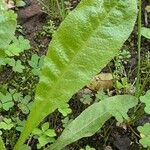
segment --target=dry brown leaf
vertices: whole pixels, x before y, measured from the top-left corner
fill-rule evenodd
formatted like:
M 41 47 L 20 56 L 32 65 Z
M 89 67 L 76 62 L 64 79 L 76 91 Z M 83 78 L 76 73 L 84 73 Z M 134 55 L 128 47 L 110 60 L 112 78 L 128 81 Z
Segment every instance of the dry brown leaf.
M 101 73 L 97 75 L 96 75 L 89 85 L 87 87 L 92 90 L 97 91 L 111 89 L 113 88 L 113 77 L 111 73 Z
M 15 6 L 14 1 L 12 0 L 5 0 L 6 6 L 8 9 L 14 8 Z

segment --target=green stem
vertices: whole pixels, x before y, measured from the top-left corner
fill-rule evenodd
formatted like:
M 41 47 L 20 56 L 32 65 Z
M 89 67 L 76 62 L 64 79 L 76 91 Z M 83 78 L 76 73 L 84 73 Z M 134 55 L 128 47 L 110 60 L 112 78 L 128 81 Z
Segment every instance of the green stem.
M 64 21 L 65 15 L 65 7 L 64 0 L 61 0 L 61 4 L 62 12 L 62 18 Z
M 135 93 L 138 98 L 140 95 L 140 87 L 141 73 L 140 74 L 141 70 L 140 72 L 141 62 L 141 18 L 142 14 L 141 16 L 142 12 L 142 0 L 139 0 L 139 5 L 138 20 L 138 69 L 137 74 L 136 89 L 136 93 Z

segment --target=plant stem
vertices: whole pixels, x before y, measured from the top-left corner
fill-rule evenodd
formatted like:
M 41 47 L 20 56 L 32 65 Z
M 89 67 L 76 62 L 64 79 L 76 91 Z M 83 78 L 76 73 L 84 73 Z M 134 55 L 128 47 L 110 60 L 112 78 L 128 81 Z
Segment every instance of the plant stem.
M 64 7 L 65 3 L 64 5 L 64 0 L 61 0 L 61 4 L 62 12 L 62 17 L 63 21 L 65 17 L 65 5 Z
M 140 74 L 141 70 L 140 72 L 141 62 L 141 23 L 142 9 L 142 0 L 137 1 L 139 2 L 138 6 L 139 4 L 138 20 L 138 70 L 137 74 L 136 89 L 136 93 L 135 93 L 138 98 L 140 95 L 140 84 L 141 80 L 140 82 L 141 78 L 141 72 Z

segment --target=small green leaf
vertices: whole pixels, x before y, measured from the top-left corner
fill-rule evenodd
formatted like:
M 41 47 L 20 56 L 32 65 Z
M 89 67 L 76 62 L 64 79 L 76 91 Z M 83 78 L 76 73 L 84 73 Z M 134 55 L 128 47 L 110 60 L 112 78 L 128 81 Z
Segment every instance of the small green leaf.
M 35 128 L 32 133 L 32 134 L 37 135 L 41 135 L 43 133 L 42 130 L 41 130 L 37 128 Z
M 86 146 L 85 150 L 97 150 L 94 148 L 89 147 L 91 146 Z
M 102 91 L 99 91 L 96 95 L 97 102 L 98 101 L 103 100 L 109 97 L 110 96 L 106 95 L 106 93 Z
M 13 127 L 14 127 L 14 124 L 13 124 L 11 119 L 4 118 L 2 122 L 0 122 L 0 129 L 9 130 Z
M 47 122 L 42 125 L 42 130 L 43 132 L 49 129 L 49 123 Z
M 84 95 L 80 100 L 83 104 L 87 104 L 90 105 L 93 100 L 92 99 L 90 95 Z
M 68 107 L 60 108 L 58 109 L 59 111 L 64 117 L 71 113 L 72 111 L 67 104 Z
M 22 0 L 16 0 L 15 6 L 16 5 L 18 7 L 23 7 L 27 4 Z
M 55 130 L 51 129 L 48 129 L 48 130 L 44 132 L 44 134 L 50 137 L 52 137 L 56 136 Z
M 39 75 L 41 67 L 43 66 L 44 59 L 44 55 L 40 57 L 36 54 L 33 54 L 30 61 L 28 61 L 29 64 L 32 68 L 32 73 L 35 75 Z
M 1 13 L 0 18 L 0 56 L 2 53 L 1 54 L 2 50 L 3 50 L 7 49 L 10 43 L 14 37 L 17 24 L 17 19 L 16 21 L 17 15 L 11 10 L 7 10 L 6 5 L 5 7 L 5 2 L 4 0 L 0 0 L 0 15 Z
M 16 61 L 14 66 L 12 66 L 13 71 L 16 72 L 22 73 L 24 68 L 25 68 L 21 63 L 21 62 L 22 61 L 18 60 Z
M 14 96 L 13 97 L 14 101 L 18 102 L 21 101 L 21 100 L 23 96 L 21 93 L 16 93 L 12 95 Z
M 142 27 L 141 29 L 141 33 L 145 38 L 150 39 L 150 28 Z
M 14 106 L 14 102 L 6 102 L 8 103 L 3 103 L 2 105 L 3 109 L 7 111 Z
M 146 147 L 150 146 L 150 123 L 147 123 L 143 126 L 138 127 L 138 131 L 139 131 L 142 139 L 140 139 L 140 143 L 146 148 Z
M 0 129 L 8 130 L 7 129 L 7 124 L 4 122 L 0 122 Z
M 18 106 L 24 114 L 28 114 L 30 111 L 28 107 L 29 106 L 24 105 L 26 104 L 20 103 L 19 102 Z
M 9 46 L 5 52 L 8 56 L 19 56 L 19 54 L 25 50 L 30 49 L 30 45 L 28 40 L 24 39 L 24 37 L 23 36 L 19 36 L 18 39 L 16 38 L 13 39 L 13 43 L 9 45 Z
M 0 97 L 1 105 L 2 108 L 7 111 L 14 106 L 14 101 L 13 103 L 12 95 L 10 93 L 6 93 L 6 95 L 3 95 L 1 92 L 0 96 L 1 95 Z
M 48 138 L 47 137 L 43 135 L 44 136 L 40 136 L 38 139 L 39 143 L 42 148 L 44 146 L 51 141 L 48 140 L 50 139 Z
M 145 105 L 145 112 L 149 114 L 150 114 L 150 91 L 149 89 L 145 95 L 140 97 L 140 101 L 144 103 L 145 103 L 146 107 Z

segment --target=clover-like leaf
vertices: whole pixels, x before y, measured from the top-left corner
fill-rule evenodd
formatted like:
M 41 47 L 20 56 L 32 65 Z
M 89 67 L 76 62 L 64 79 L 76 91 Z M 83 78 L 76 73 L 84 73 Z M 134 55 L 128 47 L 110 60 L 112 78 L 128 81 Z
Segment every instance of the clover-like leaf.
M 0 92 L 0 97 L 1 107 L 5 110 L 7 111 L 14 106 L 14 101 L 13 103 L 12 95 L 10 93 L 6 93 L 6 95 L 5 95 L 1 93 Z
M 12 66 L 13 71 L 16 72 L 22 73 L 24 68 L 25 68 L 21 63 L 21 62 L 22 61 L 18 60 L 14 63 L 16 64 Z
M 43 135 L 44 136 L 40 136 L 38 139 L 39 143 L 41 147 L 45 146 L 46 144 L 50 142 L 49 138 Z
M 22 96 L 19 103 L 18 102 L 18 106 L 24 114 L 28 114 L 30 111 L 30 107 L 31 109 L 32 102 L 30 102 L 31 98 L 32 97 L 28 95 L 23 98 Z
M 40 57 L 36 54 L 33 54 L 30 61 L 28 61 L 29 64 L 32 68 L 32 73 L 35 75 L 39 75 L 39 73 L 44 61 L 44 55 Z
M 147 147 L 150 146 L 150 123 L 146 123 L 146 124 L 143 125 L 145 126 L 139 126 L 138 129 L 139 133 L 140 132 L 141 137 L 140 142 L 143 146 L 143 147 Z
M 49 123 L 47 122 L 43 124 L 42 127 L 41 127 L 43 132 L 49 129 Z
M 37 128 L 35 128 L 32 133 L 32 134 L 36 135 L 40 135 L 39 136 L 43 133 L 42 130 L 41 130 Z
M 43 133 L 49 137 L 52 137 L 56 136 L 55 130 L 51 129 L 49 129 Z
M 18 39 L 16 38 L 13 39 L 13 43 L 9 45 L 9 46 L 5 52 L 8 56 L 19 56 L 19 54 L 25 50 L 30 49 L 30 45 L 28 40 L 26 38 L 25 40 L 23 36 L 19 36 Z
M 90 95 L 84 95 L 80 100 L 83 104 L 87 104 L 90 105 L 93 100 L 92 99 Z
M 150 90 L 148 90 L 145 95 L 140 97 L 140 101 L 144 103 L 145 103 L 146 107 L 145 105 L 145 112 L 149 114 L 150 114 Z
M 64 104 L 66 105 L 62 105 L 62 107 L 58 109 L 60 113 L 64 116 L 66 116 L 72 112 L 72 110 L 70 109 L 68 104 Z
M 11 119 L 4 118 L 3 121 L 0 122 L 0 129 L 9 130 L 14 127 L 14 125 Z
M 7 49 L 8 46 L 14 37 L 17 23 L 16 19 L 17 15 L 11 10 L 7 10 L 7 7 L 5 5 L 4 0 L 0 0 L 0 15 L 1 13 L 0 18 L 0 51 Z

